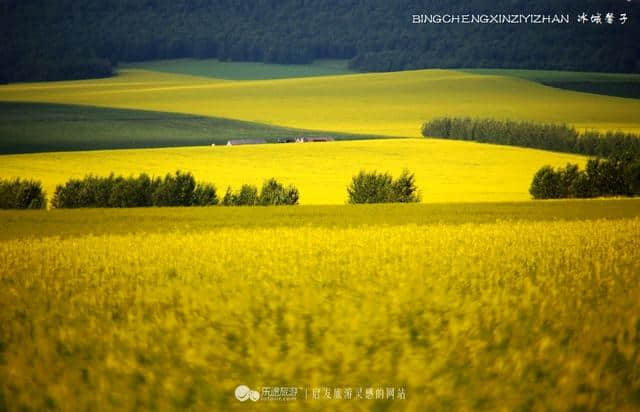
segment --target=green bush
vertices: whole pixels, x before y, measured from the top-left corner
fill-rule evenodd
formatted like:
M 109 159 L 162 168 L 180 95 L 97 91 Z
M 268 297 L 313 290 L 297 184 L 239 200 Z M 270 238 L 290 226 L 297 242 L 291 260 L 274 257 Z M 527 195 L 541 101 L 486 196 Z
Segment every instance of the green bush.
M 82 188 L 83 182 L 75 179 L 71 179 L 63 185 L 57 185 L 52 200 L 52 208 L 75 208 L 79 207 L 79 193 Z
M 558 169 L 559 191 L 559 198 L 575 197 L 575 191 L 574 184 L 580 175 L 585 173 L 579 171 L 578 165 L 568 163 L 564 169 Z
M 157 187 L 152 196 L 154 206 L 192 206 L 193 195 L 196 185 L 195 179 L 191 173 L 184 173 L 178 170 L 175 175 L 167 174 L 161 184 Z
M 222 205 L 225 206 L 232 206 L 236 205 L 235 200 L 235 196 L 230 186 L 228 186 L 222 201 Z
M 209 184 L 200 183 L 196 185 L 196 187 L 193 193 L 192 202 L 192 206 L 212 206 L 218 204 L 218 200 L 216 190 L 214 186 Z
M 640 158 L 634 162 L 630 162 L 625 172 L 625 180 L 628 184 L 628 189 L 632 196 L 640 196 Z
M 249 206 L 260 205 L 264 206 L 273 205 L 296 205 L 299 201 L 299 194 L 298 189 L 291 185 L 287 187 L 280 184 L 276 179 L 272 178 L 264 182 L 259 194 L 256 186 L 244 184 L 236 193 L 229 186 L 223 199 L 222 204 L 226 206 Z
M 252 185 L 244 184 L 240 189 L 236 199 L 236 205 L 245 205 L 252 206 L 258 204 L 258 188 Z
M 151 197 L 155 189 L 160 183 L 159 179 L 152 180 L 146 174 L 142 174 L 138 177 L 115 177 L 113 173 L 106 177 L 100 177 L 89 175 L 82 179 L 71 179 L 64 184 L 57 186 L 52 202 L 53 208 L 79 208 L 102 207 L 140 207 L 153 205 Z
M 536 199 L 567 198 L 586 198 L 602 196 L 635 196 L 640 195 L 640 160 L 602 159 L 589 159 L 584 171 L 580 171 L 577 165 L 568 164 L 565 168 L 555 170 L 549 166 L 542 167 L 534 176 L 530 189 L 531 195 Z
M 153 205 L 153 193 L 160 184 L 160 178 L 152 179 L 144 173 L 136 178 L 132 177 L 126 178 L 117 178 L 115 183 L 112 188 L 108 204 L 109 207 L 147 207 Z
M 560 177 L 551 166 L 544 166 L 535 174 L 529 190 L 530 194 L 536 199 L 552 199 L 561 197 L 560 182 Z
M 253 206 L 258 204 L 258 190 L 255 186 L 246 184 L 240 188 L 238 192 L 233 192 L 229 186 L 222 202 L 224 206 Z
M 271 205 L 293 205 L 298 204 L 299 196 L 298 190 L 293 186 L 286 187 L 286 188 L 275 179 L 272 178 L 264 182 L 259 197 L 259 204 L 264 206 Z
M 596 196 L 596 192 L 593 188 L 591 184 L 590 180 L 586 172 L 580 172 L 580 173 L 571 184 L 569 191 L 569 197 L 578 198 L 590 198 Z
M 351 183 L 347 188 L 348 196 L 348 203 L 354 204 L 369 203 L 387 203 L 400 202 L 404 203 L 417 202 L 420 200 L 415 182 L 414 175 L 405 169 L 399 178 L 394 181 L 391 175 L 387 173 L 370 172 L 360 171 L 358 175 L 354 176 Z
M 0 209 L 42 209 L 46 208 L 46 195 L 40 182 L 29 180 L 22 180 L 18 178 L 11 180 L 6 180 L 0 179 Z
M 409 203 L 419 202 L 420 198 L 416 184 L 414 175 L 405 169 L 402 173 L 392 184 L 392 202 Z
M 390 174 L 386 173 L 370 172 L 360 171 L 358 175 L 354 176 L 350 185 L 347 189 L 349 198 L 348 202 L 352 204 L 373 203 L 387 203 L 392 201 L 392 178 Z

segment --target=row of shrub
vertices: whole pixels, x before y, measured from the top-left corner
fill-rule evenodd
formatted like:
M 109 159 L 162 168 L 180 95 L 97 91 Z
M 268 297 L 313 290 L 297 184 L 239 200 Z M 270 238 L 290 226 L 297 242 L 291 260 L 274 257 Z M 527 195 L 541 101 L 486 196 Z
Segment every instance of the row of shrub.
M 192 174 L 178 171 L 174 174 L 168 174 L 163 178 L 156 177 L 152 178 L 143 173 L 136 177 L 111 176 L 103 177 L 89 175 L 81 179 L 71 179 L 64 184 L 57 186 L 52 199 L 52 208 L 128 207 L 167 206 L 200 206 L 215 205 L 218 201 L 215 188 L 209 184 L 196 182 Z
M 111 175 L 107 177 L 87 176 L 82 179 L 71 179 L 66 184 L 57 186 L 52 202 L 52 207 L 57 208 L 117 207 L 180 206 L 210 206 L 219 204 L 216 188 L 210 184 L 197 182 L 191 173 L 178 171 L 174 174 L 168 174 L 163 178 L 151 178 L 143 173 L 136 177 L 124 177 Z M 256 186 L 245 185 L 235 194 L 229 187 L 221 204 L 228 206 L 251 205 L 298 205 L 299 191 L 293 186 L 285 187 L 273 178 L 265 181 L 259 195 Z
M 420 201 L 420 196 L 415 181 L 414 175 L 405 169 L 395 181 L 389 173 L 368 172 L 362 171 L 357 175 L 352 178 L 352 183 L 347 187 L 348 195 L 348 202 L 352 204 L 369 203 L 411 203 Z
M 29 180 L 24 180 L 18 179 L 8 180 L 0 179 L 0 209 L 42 209 L 46 207 L 47 202 L 45 193 L 40 182 Z
M 228 187 L 222 202 L 223 206 L 248 206 L 261 205 L 265 206 L 272 205 L 294 205 L 298 204 L 299 198 L 299 190 L 292 185 L 285 187 L 273 178 L 264 182 L 259 194 L 256 186 L 244 184 L 239 190 L 235 191 Z
M 635 196 L 640 195 L 640 159 L 633 160 L 610 158 L 612 159 L 590 159 L 587 163 L 585 170 L 580 170 L 577 164 L 568 164 L 563 168 L 554 169 L 550 166 L 544 166 L 535 174 L 529 190 L 531 195 L 536 199 L 581 198 L 586 198 L 606 196 Z
M 481 119 L 449 117 L 440 117 L 424 123 L 422 127 L 423 136 L 437 137 L 450 139 L 475 141 L 479 142 L 526 147 L 603 157 L 614 157 L 630 159 L 640 158 L 640 136 L 634 134 L 619 132 L 612 132 L 602 133 L 595 131 L 588 131 L 582 134 L 578 133 L 576 129 L 567 125 L 539 124 L 529 122 L 503 121 L 491 119 Z
M 152 178 L 143 173 L 138 176 L 124 177 L 111 174 L 107 177 L 88 175 L 81 179 L 71 179 L 64 184 L 57 186 L 51 203 L 52 208 L 120 208 L 160 206 L 206 206 L 217 205 L 219 201 L 215 187 L 210 184 L 197 182 L 191 173 L 178 171 L 174 174 L 168 174 L 163 178 Z M 351 184 L 347 187 L 349 203 L 404 203 L 419 202 L 420 198 L 413 174 L 406 170 L 395 180 L 389 173 L 368 172 L 362 171 L 352 178 Z M 296 205 L 299 201 L 299 190 L 291 185 L 286 187 L 273 178 L 264 181 L 260 192 L 256 186 L 245 184 L 235 191 L 228 187 L 222 201 L 223 206 L 286 205 Z M 40 182 L 16 179 L 9 181 L 0 180 L 0 208 L 7 209 L 46 208 L 46 197 Z

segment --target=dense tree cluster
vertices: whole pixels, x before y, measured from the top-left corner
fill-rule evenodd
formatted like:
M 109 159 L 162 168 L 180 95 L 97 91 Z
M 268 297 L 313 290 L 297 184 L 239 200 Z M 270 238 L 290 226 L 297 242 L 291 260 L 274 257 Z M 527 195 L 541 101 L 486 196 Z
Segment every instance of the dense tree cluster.
M 523 0 L 456 0 L 436 3 L 426 0 L 316 0 L 310 3 L 294 0 L 94 0 L 4 0 L 0 5 L 0 81 L 43 80 L 109 76 L 117 61 L 127 61 L 187 57 L 203 58 L 214 57 L 224 60 L 288 63 L 307 63 L 320 58 L 351 58 L 351 68 L 363 71 L 382 71 L 427 68 L 476 67 L 550 69 L 629 72 L 640 71 L 640 26 L 635 22 L 640 16 L 637 4 L 625 2 L 539 0 L 534 5 Z M 412 14 L 433 14 L 516 13 L 570 14 L 571 23 L 562 25 L 504 24 L 412 24 Z M 575 17 L 584 12 L 590 14 L 613 12 L 616 16 L 627 12 L 628 24 L 578 24 Z
M 46 207 L 46 195 L 40 182 L 18 179 L 7 180 L 0 179 L 0 209 L 41 209 Z
M 389 173 L 368 172 L 362 171 L 357 175 L 353 176 L 352 180 L 347 189 L 348 195 L 348 203 L 352 204 L 371 203 L 410 203 L 419 202 L 420 198 L 416 184 L 414 175 L 405 169 L 395 181 Z
M 178 171 L 174 174 L 168 174 L 163 178 L 152 178 L 143 173 L 138 176 L 124 177 L 111 174 L 107 177 L 88 175 L 81 179 L 70 179 L 65 184 L 57 186 L 51 203 L 53 208 L 124 208 L 158 206 L 213 206 L 219 203 L 215 186 L 207 183 L 198 183 L 190 172 Z M 244 185 L 237 193 L 228 188 L 221 204 L 228 206 L 259 205 L 263 206 L 282 205 L 297 205 L 299 201 L 299 190 L 293 185 L 286 187 L 273 178 L 265 181 L 259 193 L 256 187 L 251 185 Z M 0 209 L 39 209 L 46 208 L 47 200 L 40 182 L 19 179 L 9 180 L 0 180 Z
M 164 179 L 156 177 L 152 178 L 144 173 L 136 177 L 124 177 L 111 175 L 107 177 L 87 176 L 82 179 L 71 179 L 63 185 L 58 185 L 53 196 L 52 203 L 53 208 L 125 207 L 170 206 L 206 206 L 218 204 L 215 188 L 209 184 L 196 182 L 192 174 L 178 171 L 174 174 L 167 174 Z
M 634 160 L 612 158 L 610 159 L 590 159 L 587 164 L 585 170 L 579 170 L 578 165 L 570 164 L 563 168 L 554 169 L 548 165 L 543 167 L 535 174 L 529 192 L 536 199 L 581 198 L 587 198 L 607 196 L 640 196 L 640 159 Z
M 578 133 L 575 128 L 565 125 L 541 124 L 527 122 L 507 121 L 479 118 L 473 119 L 469 118 L 441 117 L 424 123 L 422 129 L 423 137 L 435 137 L 525 147 L 603 157 L 640 158 L 640 136 L 634 134 L 619 132 L 608 132 L 588 131 L 582 134 Z
M 265 181 L 259 193 L 256 186 L 245 184 L 239 190 L 234 192 L 229 186 L 223 199 L 222 204 L 226 206 L 253 206 L 258 205 L 265 206 L 294 205 L 298 204 L 299 198 L 299 191 L 295 186 L 291 185 L 286 187 L 273 178 Z

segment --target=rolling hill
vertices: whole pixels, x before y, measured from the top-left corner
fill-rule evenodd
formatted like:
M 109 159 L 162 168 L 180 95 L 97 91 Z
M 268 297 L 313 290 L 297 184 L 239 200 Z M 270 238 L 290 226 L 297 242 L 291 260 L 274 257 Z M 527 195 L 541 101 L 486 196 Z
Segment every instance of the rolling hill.
M 122 150 L 5 155 L 0 166 L 0 177 L 7 178 L 17 176 L 41 180 L 50 196 L 55 187 L 72 177 L 81 177 L 87 174 L 107 175 L 111 172 L 127 175 L 143 172 L 157 176 L 180 169 L 193 172 L 197 179 L 214 183 L 222 196 L 228 184 L 236 188 L 245 183 L 260 185 L 266 179 L 272 176 L 285 183 L 296 185 L 301 192 L 301 204 L 344 204 L 347 198 L 346 189 L 352 176 L 362 169 L 388 171 L 396 175 L 405 167 L 415 173 L 424 202 L 521 201 L 531 199 L 528 190 L 534 172 L 543 165 L 564 166 L 567 162 L 584 164 L 585 157 L 529 149 L 434 139 L 381 139 L 375 140 L 296 144 Z
M 537 70 L 518 70 L 496 69 L 467 69 L 463 71 L 475 74 L 487 74 L 516 77 L 534 81 L 542 84 L 558 88 L 605 95 L 637 99 L 640 98 L 640 74 L 580 72 Z
M 202 116 L 213 116 L 294 128 L 403 137 L 418 137 L 422 121 L 441 115 L 490 117 L 494 118 L 567 123 L 582 129 L 640 131 L 640 100 L 588 94 L 547 87 L 532 81 L 511 77 L 443 70 L 423 70 L 402 72 L 346 75 L 266 80 L 237 81 L 124 68 L 120 75 L 114 78 L 95 80 L 16 84 L 0 86 L 0 101 L 61 103 L 116 108 L 170 112 Z
M 229 139 L 248 138 L 261 138 L 270 141 L 278 141 L 279 139 L 318 135 L 318 132 L 272 126 L 256 123 L 213 117 L 138 110 L 99 108 L 88 106 L 36 103 L 0 102 L 0 154 L 60 151 L 189 146 L 207 146 L 213 144 L 225 144 Z M 320 136 L 330 136 L 336 139 L 351 139 L 376 138 L 373 136 L 322 132 Z
M 124 63 L 119 66 L 125 69 L 140 69 L 168 73 L 182 74 L 231 80 L 258 80 L 292 78 L 324 76 L 331 75 L 350 74 L 356 73 L 348 68 L 348 60 L 323 59 L 317 60 L 309 64 L 279 64 L 273 63 L 221 61 L 217 59 L 171 59 L 128 63 Z

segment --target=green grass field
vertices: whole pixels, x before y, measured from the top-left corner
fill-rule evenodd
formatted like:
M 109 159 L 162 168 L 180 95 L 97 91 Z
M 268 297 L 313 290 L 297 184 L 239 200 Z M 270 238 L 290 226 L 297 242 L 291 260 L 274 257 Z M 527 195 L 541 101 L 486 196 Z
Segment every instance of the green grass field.
M 507 76 L 485 75 L 446 70 L 424 70 L 388 73 L 353 74 L 300 78 L 237 81 L 124 68 L 118 76 L 107 79 L 64 82 L 0 85 L 0 101 L 44 102 L 181 113 L 202 116 L 213 116 L 287 127 L 324 131 L 404 137 L 419 137 L 421 124 L 426 120 L 445 115 L 567 123 L 581 129 L 640 131 L 640 100 L 581 93 L 546 87 L 534 82 Z
M 383 225 L 393 226 L 414 225 L 420 226 L 440 224 L 450 225 L 479 224 L 492 224 L 504 221 L 524 221 L 529 222 L 598 220 L 596 219 L 623 220 L 640 216 L 640 199 L 596 199 L 592 200 L 565 200 L 530 202 L 400 204 L 344 205 L 306 205 L 291 207 L 140 208 L 118 209 L 52 210 L 45 213 L 38 211 L 0 211 L 0 219 L 3 229 L 0 233 L 0 241 L 49 237 L 72 238 L 90 235 L 95 236 L 155 233 L 170 233 L 178 231 L 205 232 L 227 229 L 286 227 L 294 228 L 309 225 L 330 229 Z
M 553 87 L 576 91 L 629 98 L 640 99 L 640 74 L 628 74 L 585 72 L 551 71 L 541 70 L 520 70 L 498 69 L 468 69 L 463 71 L 475 74 L 495 75 L 504 76 L 510 76 L 529 80 Z
M 225 144 L 229 139 L 248 138 L 264 138 L 270 141 L 275 141 L 280 138 L 321 135 L 342 139 L 376 138 L 375 136 L 353 135 L 342 133 L 322 133 L 212 117 L 196 116 L 162 112 L 99 108 L 88 106 L 32 103 L 14 103 L 0 102 L 0 154 L 81 150 L 99 150 L 112 149 L 207 145 L 216 144 Z
M 177 59 L 130 63 L 124 63 L 120 67 L 124 69 L 131 68 L 170 73 L 234 80 L 259 80 L 349 74 L 356 73 L 348 69 L 348 60 L 320 60 L 308 65 L 288 65 L 242 62 L 222 62 L 215 59 Z M 502 69 L 466 69 L 462 71 L 473 74 L 505 76 L 525 79 L 553 87 L 583 92 L 630 98 L 640 98 L 640 74 L 618 73 L 583 72 L 540 70 Z
M 161 60 L 133 63 L 124 63 L 119 66 L 123 69 L 134 68 L 160 72 L 181 74 L 231 80 L 259 80 L 324 76 L 354 73 L 347 68 L 348 60 L 318 60 L 311 64 L 292 65 L 245 62 L 225 62 L 214 59 L 176 59 L 174 60 Z
M 271 410 L 329 411 L 398 410 L 635 410 L 639 408 L 640 314 L 640 204 L 637 199 L 500 204 L 382 205 L 367 206 L 40 211 L 0 211 L 0 383 L 0 410 Z M 265 387 L 296 387 L 296 401 L 268 401 Z M 234 388 L 243 383 L 263 395 L 258 403 L 240 403 L 234 396 Z M 394 388 L 396 399 L 387 399 L 387 388 Z

